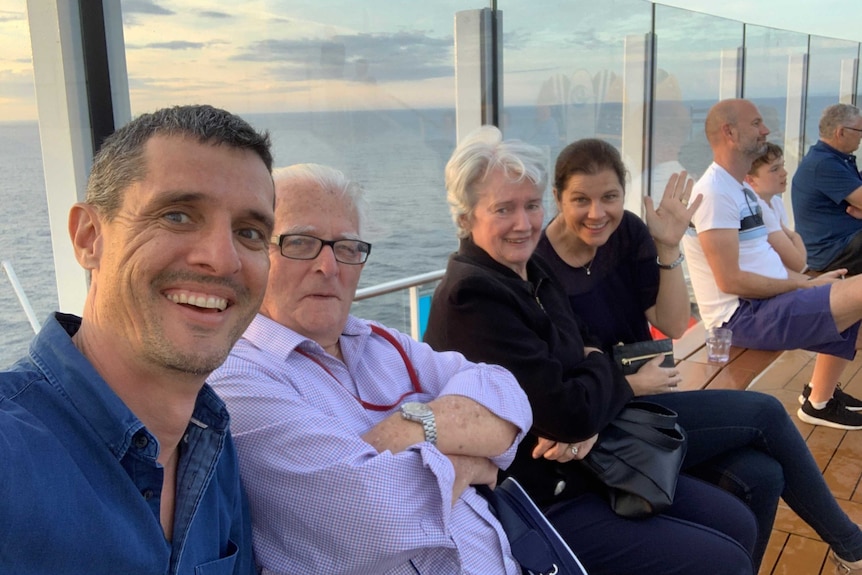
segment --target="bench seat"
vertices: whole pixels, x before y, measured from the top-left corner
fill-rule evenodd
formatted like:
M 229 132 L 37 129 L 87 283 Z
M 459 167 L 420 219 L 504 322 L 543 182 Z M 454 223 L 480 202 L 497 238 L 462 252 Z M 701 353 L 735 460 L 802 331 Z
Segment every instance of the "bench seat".
M 682 377 L 681 390 L 711 389 L 747 389 L 755 379 L 777 359 L 783 352 L 755 350 L 731 346 L 729 361 L 723 365 L 708 361 L 705 343 L 705 329 L 701 321 L 689 328 L 681 338 L 674 340 L 674 356 Z

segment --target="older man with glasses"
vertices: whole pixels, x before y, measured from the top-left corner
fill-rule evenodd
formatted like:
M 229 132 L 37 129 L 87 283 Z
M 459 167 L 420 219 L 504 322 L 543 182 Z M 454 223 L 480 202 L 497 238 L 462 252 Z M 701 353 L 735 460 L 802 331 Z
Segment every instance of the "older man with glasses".
M 862 182 L 854 153 L 862 141 L 862 117 L 858 108 L 847 104 L 836 104 L 825 108 L 819 124 L 820 140 L 811 147 L 799 166 L 792 180 L 791 196 L 797 232 L 802 236 L 807 251 L 809 268 L 820 272 L 846 268 L 848 276 L 862 274 Z
M 459 353 L 439 353 L 401 333 L 348 314 L 371 244 L 361 240 L 364 208 L 361 188 L 334 169 L 317 165 L 298 165 L 276 172 L 276 232 L 270 248 L 271 271 L 262 309 L 210 383 L 229 405 L 244 484 L 250 497 L 255 557 L 265 573 L 351 573 L 520 574 L 501 526 L 471 485 L 496 483 L 497 471 L 508 466 L 532 421 L 529 403 L 514 377 L 502 368 L 469 362 Z

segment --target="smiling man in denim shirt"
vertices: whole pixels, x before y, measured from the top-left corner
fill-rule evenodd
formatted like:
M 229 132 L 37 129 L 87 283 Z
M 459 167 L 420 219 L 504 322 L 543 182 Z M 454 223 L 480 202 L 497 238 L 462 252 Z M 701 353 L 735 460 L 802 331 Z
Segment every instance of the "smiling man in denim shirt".
M 29 353 L 0 377 L 0 573 L 21 575 L 254 574 L 247 504 L 240 485 L 236 457 L 225 406 L 203 381 L 222 362 L 258 309 L 264 293 L 269 266 L 268 241 L 272 231 L 274 196 L 269 139 L 236 116 L 208 106 L 185 106 L 142 115 L 108 138 L 94 161 L 85 202 L 73 205 L 68 224 L 78 262 L 89 272 L 91 280 L 82 318 L 58 313 L 49 318 L 33 342 Z

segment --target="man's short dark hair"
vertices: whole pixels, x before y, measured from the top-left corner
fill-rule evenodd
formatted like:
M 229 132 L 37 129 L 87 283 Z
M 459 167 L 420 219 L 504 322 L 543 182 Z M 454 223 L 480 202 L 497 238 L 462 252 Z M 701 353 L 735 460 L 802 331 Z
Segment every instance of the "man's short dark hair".
M 122 193 L 132 184 L 146 177 L 143 155 L 145 145 L 154 135 L 191 137 L 202 143 L 227 146 L 256 152 L 271 173 L 273 162 L 270 137 L 267 131 L 259 133 L 243 119 L 224 110 L 207 105 L 189 105 L 172 107 L 141 115 L 119 129 L 108 137 L 95 157 L 88 183 L 85 202 L 94 206 L 106 219 L 111 220 L 116 214 L 122 202 Z
M 756 175 L 757 170 L 762 166 L 771 163 L 776 159 L 783 156 L 783 151 L 780 146 L 771 142 L 767 142 L 765 152 L 755 159 L 748 173 L 750 175 Z

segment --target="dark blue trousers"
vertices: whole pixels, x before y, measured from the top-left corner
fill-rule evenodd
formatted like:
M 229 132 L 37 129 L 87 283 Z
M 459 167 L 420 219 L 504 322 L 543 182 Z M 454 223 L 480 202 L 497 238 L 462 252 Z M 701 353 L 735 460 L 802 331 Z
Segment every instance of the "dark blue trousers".
M 751 557 L 757 531 L 753 514 L 738 498 L 704 481 L 683 475 L 679 480 L 673 506 L 664 513 L 646 519 L 626 519 L 616 515 L 602 494 L 588 493 L 551 507 L 547 512 L 547 516 L 576 554 L 590 575 L 734 575 L 751 575 L 756 572 Z
M 753 555 L 755 566 L 759 567 L 772 529 L 779 496 L 843 558 L 852 561 L 862 559 L 862 532 L 840 507 L 831 493 L 808 447 L 781 403 L 772 396 L 756 392 L 728 390 L 706 390 L 655 395 L 643 398 L 669 407 L 679 413 L 679 422 L 688 434 L 688 449 L 684 466 L 684 472 L 704 479 L 740 497 L 757 517 L 758 535 Z

